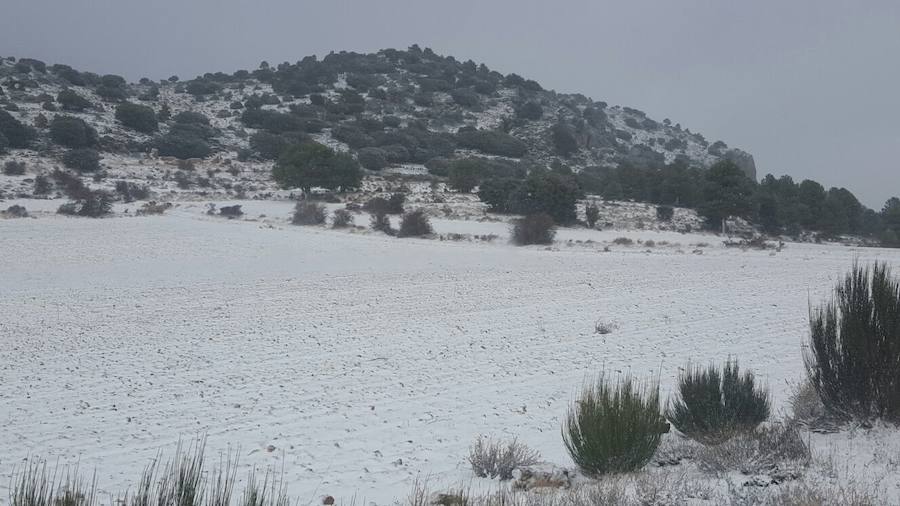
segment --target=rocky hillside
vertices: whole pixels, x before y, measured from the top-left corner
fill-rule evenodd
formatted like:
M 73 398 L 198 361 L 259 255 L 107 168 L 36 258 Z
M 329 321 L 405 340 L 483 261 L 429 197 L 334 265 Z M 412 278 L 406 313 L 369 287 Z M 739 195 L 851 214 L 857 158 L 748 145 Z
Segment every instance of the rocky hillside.
M 590 166 L 619 166 L 654 167 L 679 161 L 703 168 L 723 158 L 734 160 L 751 178 L 757 176 L 752 155 L 719 141 L 713 142 L 667 119 L 657 122 L 635 108 L 608 105 L 580 95 L 556 93 L 515 74 L 504 75 L 471 61 L 463 62 L 413 46 L 407 51 L 383 50 L 375 54 L 333 53 L 321 59 L 307 57 L 297 63 L 272 66 L 263 62 L 257 70 L 208 74 L 187 82 L 174 77 L 158 82 L 145 79 L 133 84 L 116 75 L 101 76 L 62 65 L 9 57 L 0 62 L 0 151 L 7 147 L 2 159 L 28 160 L 33 172 L 60 165 L 91 169 L 99 158 L 99 168 L 139 180 L 157 180 L 163 176 L 153 168 L 166 163 L 182 168 L 191 164 L 215 165 L 214 169 L 252 175 L 263 185 L 272 162 L 287 145 L 307 138 L 356 155 L 366 170 L 439 173 L 449 159 L 472 156 L 508 159 L 534 165 L 564 164 L 577 171 Z

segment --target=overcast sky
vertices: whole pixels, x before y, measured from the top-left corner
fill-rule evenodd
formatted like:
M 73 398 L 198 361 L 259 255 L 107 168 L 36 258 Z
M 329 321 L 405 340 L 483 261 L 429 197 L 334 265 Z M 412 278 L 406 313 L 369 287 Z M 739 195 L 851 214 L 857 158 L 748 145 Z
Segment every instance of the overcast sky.
M 846 186 L 866 204 L 879 209 L 889 196 L 900 194 L 900 96 L 900 1 L 772 0 L 739 1 L 721 0 L 600 1 L 596 0 L 464 0 L 442 1 L 412 0 L 307 1 L 289 0 L 4 0 L 0 10 L 0 55 L 32 57 L 99 73 L 118 73 L 134 80 L 146 76 L 157 80 L 175 74 L 187 79 L 206 72 L 256 68 L 262 59 L 274 64 L 341 50 L 368 52 L 388 47 L 405 48 L 414 43 L 463 60 L 472 59 L 504 73 L 515 72 L 558 91 L 581 93 L 594 99 L 641 109 L 657 120 L 668 118 L 713 140 L 720 139 L 754 154 L 760 178 L 767 173 L 820 180 L 825 186 Z

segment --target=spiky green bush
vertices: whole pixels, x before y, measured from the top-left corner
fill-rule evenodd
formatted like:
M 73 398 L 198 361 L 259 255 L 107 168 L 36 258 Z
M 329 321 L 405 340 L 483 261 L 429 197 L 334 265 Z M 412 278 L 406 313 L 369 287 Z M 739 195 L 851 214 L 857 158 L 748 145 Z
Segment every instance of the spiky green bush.
M 870 266 L 862 267 L 857 265 L 838 283 L 833 300 L 810 312 L 810 341 L 804 359 L 809 378 L 828 412 L 840 418 L 879 419 L 900 422 L 900 317 L 900 284 L 886 264 L 877 262 Z
M 717 444 L 725 441 L 737 433 L 752 430 L 768 418 L 771 410 L 771 404 L 768 390 L 757 385 L 754 374 L 749 371 L 741 372 L 737 361 L 729 360 L 721 370 L 712 364 L 705 368 L 687 365 L 679 379 L 677 398 L 667 407 L 666 417 L 681 433 L 695 440 L 708 444 Z
M 658 382 L 651 385 L 636 385 L 630 376 L 613 383 L 602 374 L 594 383 L 585 385 L 581 395 L 570 408 L 562 429 L 564 443 L 572 459 L 582 472 L 590 476 L 639 470 L 651 459 L 660 443 L 661 435 L 665 429 L 665 423 L 660 413 Z

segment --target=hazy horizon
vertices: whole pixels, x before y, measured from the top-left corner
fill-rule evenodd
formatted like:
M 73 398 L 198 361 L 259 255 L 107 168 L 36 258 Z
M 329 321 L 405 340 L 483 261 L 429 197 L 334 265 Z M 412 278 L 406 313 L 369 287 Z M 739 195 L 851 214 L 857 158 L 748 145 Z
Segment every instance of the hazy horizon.
M 52 0 L 33 0 L 8 6 L 0 23 L 0 54 L 68 64 L 80 70 L 123 75 L 133 81 L 145 76 L 157 80 L 174 74 L 186 79 L 209 72 L 256 68 L 262 59 L 274 64 L 339 50 L 371 52 L 390 47 L 401 49 L 413 44 L 462 60 L 473 59 L 503 73 L 515 72 L 562 93 L 580 93 L 596 100 L 639 108 L 658 120 L 668 118 L 707 137 L 750 152 L 755 156 L 759 178 L 768 173 L 814 179 L 825 185 L 849 188 L 864 204 L 879 210 L 886 199 L 900 193 L 894 147 L 900 139 L 896 118 L 900 113 L 900 66 L 890 64 L 900 52 L 900 4 L 880 0 L 860 5 L 836 1 L 783 3 L 767 0 L 751 4 L 725 5 L 709 1 L 610 3 L 579 0 L 559 3 L 498 1 L 487 5 L 469 0 L 437 5 L 406 0 L 388 0 L 377 4 L 345 2 L 310 4 L 271 0 L 249 5 L 233 0 L 198 0 L 187 5 L 169 0 L 159 0 L 151 5 L 132 0 L 89 2 L 74 0 L 61 5 Z

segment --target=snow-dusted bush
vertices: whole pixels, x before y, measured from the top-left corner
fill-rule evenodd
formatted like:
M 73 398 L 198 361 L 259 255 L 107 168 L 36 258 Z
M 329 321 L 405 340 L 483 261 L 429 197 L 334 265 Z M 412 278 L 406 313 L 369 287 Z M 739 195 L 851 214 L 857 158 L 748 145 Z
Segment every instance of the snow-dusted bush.
M 555 224 L 552 218 L 546 214 L 541 213 L 529 215 L 514 221 L 511 234 L 512 236 L 512 242 L 518 245 L 545 244 L 551 244 L 555 236 Z
M 29 216 L 27 210 L 24 206 L 18 205 L 12 205 L 5 210 L 0 213 L 3 217 L 12 218 L 24 218 Z
M 504 480 L 512 479 L 514 470 L 521 467 L 531 466 L 540 462 L 540 453 L 519 442 L 515 438 L 509 441 L 495 440 L 479 435 L 469 450 L 468 461 L 475 475 L 480 477 L 497 478 Z
M 741 373 L 737 361 L 729 360 L 721 369 L 713 365 L 703 368 L 690 365 L 686 366 L 679 378 L 677 396 L 666 409 L 666 417 L 680 432 L 691 438 L 707 444 L 717 444 L 727 440 L 740 432 L 751 431 L 768 418 L 771 410 L 771 403 L 768 390 L 757 385 L 755 377 L 749 370 Z
M 433 232 L 428 216 L 421 210 L 416 210 L 402 215 L 400 226 L 398 233 L 398 237 L 411 237 L 429 235 Z
M 292 224 L 297 225 L 319 225 L 325 223 L 326 215 L 325 207 L 319 203 L 306 200 L 305 200 L 296 203 L 292 219 Z
M 900 281 L 892 275 L 887 264 L 877 263 L 864 267 L 857 265 L 838 283 L 833 300 L 811 312 L 809 348 L 804 358 L 809 378 L 827 410 L 832 414 L 844 417 L 865 419 L 880 418 L 900 423 L 900 304 Z
M 767 427 L 763 427 L 747 432 L 741 433 L 721 444 L 705 446 L 697 449 L 694 458 L 700 468 L 710 472 L 719 473 L 731 471 L 739 471 L 748 476 L 766 472 L 777 474 L 779 470 L 789 474 L 781 478 L 791 478 L 790 474 L 793 470 L 791 463 L 798 467 L 805 465 L 811 458 L 810 449 L 804 437 L 795 425 L 777 423 Z
M 650 461 L 661 441 L 661 435 L 666 429 L 666 424 L 660 413 L 658 384 L 639 386 L 629 376 L 614 382 L 602 374 L 594 383 L 585 385 L 581 395 L 570 407 L 562 429 L 564 443 L 571 457 L 580 470 L 589 476 L 636 471 Z

